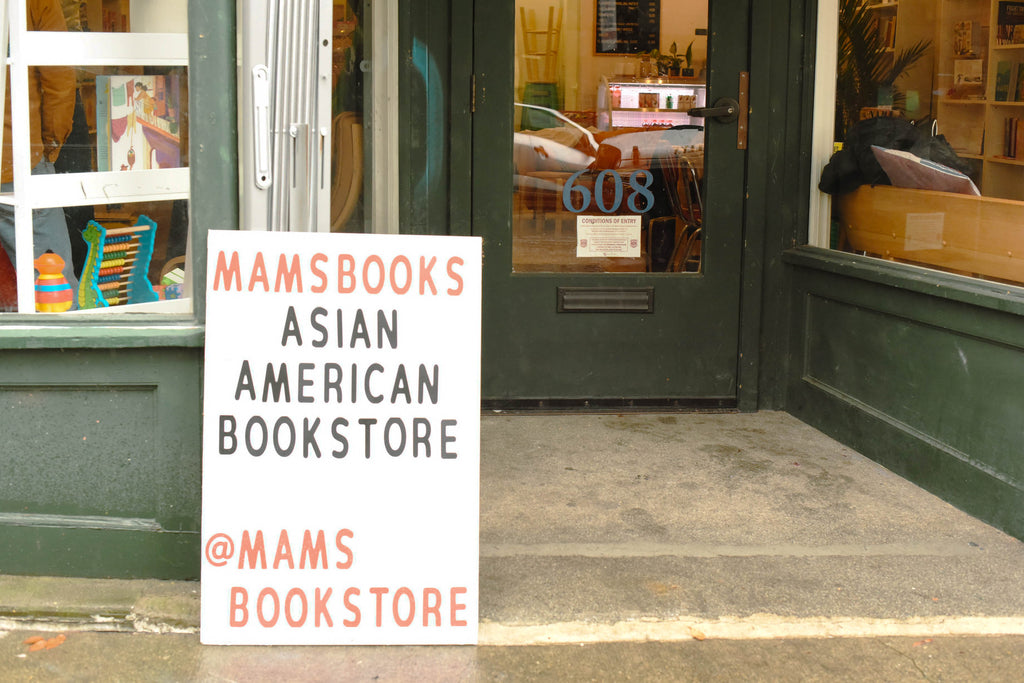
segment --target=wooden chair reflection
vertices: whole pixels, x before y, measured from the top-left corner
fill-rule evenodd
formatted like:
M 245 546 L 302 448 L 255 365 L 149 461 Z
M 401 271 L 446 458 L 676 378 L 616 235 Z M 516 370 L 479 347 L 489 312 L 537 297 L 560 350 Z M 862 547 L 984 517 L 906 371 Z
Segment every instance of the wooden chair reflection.
M 701 265 L 700 261 L 702 232 L 703 206 L 700 183 L 702 175 L 695 166 L 693 155 L 677 151 L 661 160 L 660 167 L 665 176 L 665 184 L 673 216 L 653 220 L 667 221 L 675 234 L 674 246 L 664 269 L 675 272 L 699 272 Z M 653 226 L 649 233 L 653 235 L 655 231 Z
M 363 150 L 362 121 L 361 116 L 354 112 L 343 112 L 334 117 L 332 129 L 333 152 L 332 150 L 331 225 L 331 232 L 341 232 L 352 215 L 358 203 L 362 188 L 363 178 Z

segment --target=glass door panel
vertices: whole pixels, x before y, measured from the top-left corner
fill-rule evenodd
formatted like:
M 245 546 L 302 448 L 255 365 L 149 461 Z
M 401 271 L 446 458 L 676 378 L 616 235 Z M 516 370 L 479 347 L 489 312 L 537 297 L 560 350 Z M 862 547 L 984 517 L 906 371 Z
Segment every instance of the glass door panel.
M 484 237 L 483 392 L 487 399 L 618 403 L 732 405 L 736 398 L 746 155 L 743 120 L 733 116 L 698 118 L 690 109 L 729 101 L 732 113 L 741 114 L 748 65 L 749 3 L 745 0 L 565 0 L 518 0 L 514 3 L 474 2 L 473 233 Z
M 514 272 L 575 272 L 586 273 L 701 272 L 701 236 L 703 216 L 704 120 L 688 115 L 689 109 L 706 105 L 707 0 L 668 3 L 571 0 L 555 5 L 520 0 L 516 5 L 517 30 L 514 75 L 512 264 Z

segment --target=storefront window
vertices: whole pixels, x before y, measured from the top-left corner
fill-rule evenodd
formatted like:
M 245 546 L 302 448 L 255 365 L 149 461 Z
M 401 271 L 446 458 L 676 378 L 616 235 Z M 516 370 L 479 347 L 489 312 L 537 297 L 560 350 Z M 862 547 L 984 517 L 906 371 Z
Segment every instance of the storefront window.
M 5 80 L 2 195 L 0 203 L 0 312 L 75 314 L 133 312 L 187 313 L 191 311 L 188 251 L 188 105 L 186 1 L 30 0 L 23 3 L 6 3 L 10 21 L 10 50 L 13 65 Z
M 374 126 L 371 114 L 383 110 L 375 105 L 376 81 L 384 74 L 396 78 L 394 69 L 372 69 L 376 56 L 370 52 L 387 23 L 376 24 L 379 4 L 364 0 L 335 0 L 329 5 L 318 0 L 256 0 L 238 4 L 240 191 L 240 228 L 244 230 L 304 232 L 368 232 L 376 220 L 369 209 L 377 204 L 370 198 L 376 183 L 371 183 L 376 137 L 383 130 L 397 139 L 396 127 Z M 397 112 L 397 96 L 384 99 Z M 396 164 L 386 166 L 397 174 Z M 386 55 L 378 63 L 390 63 Z
M 331 232 L 363 232 L 365 223 L 363 113 L 364 109 L 365 25 L 363 18 L 365 11 L 361 0 L 338 0 L 333 4 L 332 113 L 332 133 L 330 218 Z
M 812 244 L 997 281 L 1024 285 L 1024 247 L 1019 226 L 1024 225 L 1024 126 L 1018 125 L 1024 117 L 1024 4 L 1000 0 L 826 0 L 819 5 L 819 35 L 816 130 L 817 166 L 813 179 L 823 194 L 814 194 Z
M 541 0 L 519 0 L 516 4 L 516 99 L 514 116 L 513 269 L 518 272 L 700 272 L 704 150 L 703 119 L 691 117 L 687 110 L 705 105 L 708 8 L 706 0 L 680 2 L 577 0 L 552 3 Z

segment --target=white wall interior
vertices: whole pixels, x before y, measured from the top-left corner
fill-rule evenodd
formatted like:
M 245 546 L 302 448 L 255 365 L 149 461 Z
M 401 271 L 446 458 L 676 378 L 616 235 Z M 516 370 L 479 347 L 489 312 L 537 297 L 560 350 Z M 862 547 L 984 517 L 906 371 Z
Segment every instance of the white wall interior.
M 187 0 L 130 0 L 129 13 L 131 23 L 130 27 L 133 32 L 154 33 L 186 33 L 188 28 L 187 17 Z

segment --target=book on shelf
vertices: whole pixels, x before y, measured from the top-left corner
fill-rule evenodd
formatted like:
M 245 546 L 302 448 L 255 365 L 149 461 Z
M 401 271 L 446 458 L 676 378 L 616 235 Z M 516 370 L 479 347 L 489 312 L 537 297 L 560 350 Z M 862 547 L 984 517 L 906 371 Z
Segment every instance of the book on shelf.
M 1011 82 L 1016 82 L 1015 74 L 1012 73 L 1017 65 L 1007 60 L 1000 60 L 997 64 L 994 93 L 994 100 L 999 101 L 1008 101 L 1010 98 L 1010 86 Z
M 994 92 L 994 100 L 1001 102 L 1020 102 L 1024 97 L 1024 62 L 1011 62 L 1007 60 L 1001 60 L 997 64 Z
M 181 90 L 178 75 L 98 75 L 96 79 L 97 101 L 97 171 L 136 170 L 181 167 L 183 163 L 181 144 Z
M 1001 157 L 1009 159 L 1016 159 L 1024 154 L 1024 125 L 1019 117 L 1006 117 L 1004 120 L 1004 133 Z
M 975 54 L 973 39 L 973 21 L 969 20 L 962 20 L 954 23 L 953 30 L 953 54 L 957 57 L 969 57 Z
M 882 45 L 885 48 L 891 49 L 895 47 L 896 23 L 896 16 L 881 16 L 874 20 L 875 27 Z
M 1001 45 L 1024 44 L 1024 2 L 1004 0 L 999 0 L 997 12 L 997 21 L 996 44 Z
M 954 81 L 951 96 L 958 99 L 984 99 L 984 59 L 955 59 L 954 64 Z

